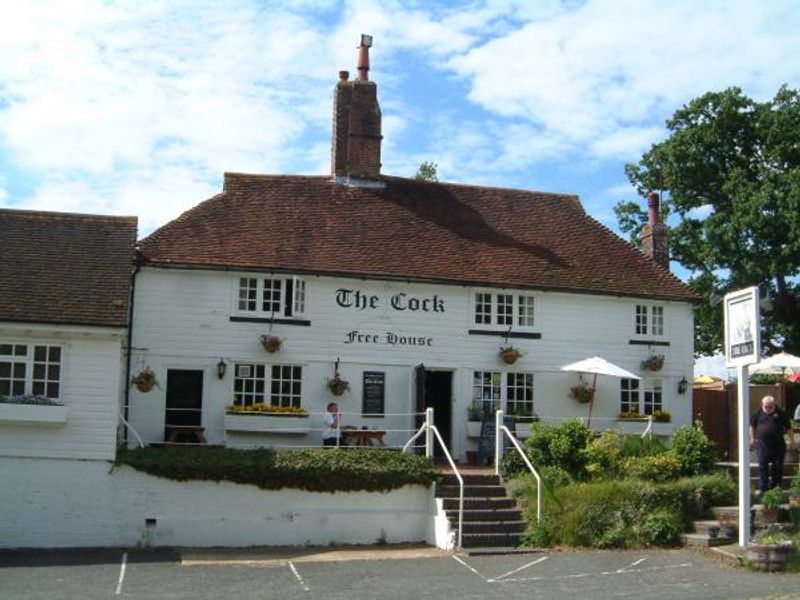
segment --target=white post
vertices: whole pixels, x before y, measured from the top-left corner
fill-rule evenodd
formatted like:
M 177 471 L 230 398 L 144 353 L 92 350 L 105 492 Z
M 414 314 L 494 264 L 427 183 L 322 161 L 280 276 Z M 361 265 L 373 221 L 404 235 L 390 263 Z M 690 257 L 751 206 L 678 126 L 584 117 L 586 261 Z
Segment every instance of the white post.
M 434 423 L 434 415 L 433 408 L 429 407 L 426 410 L 426 432 L 425 436 L 426 452 L 426 457 L 433 458 L 434 444 L 433 431 L 431 428 Z
M 503 410 L 497 410 L 496 413 L 495 424 L 496 428 L 495 437 L 495 474 L 500 475 L 500 463 L 502 459 L 502 452 L 503 432 L 501 428 L 503 424 Z
M 745 547 L 750 535 L 750 455 L 749 432 L 749 399 L 748 366 L 741 365 L 737 367 L 738 407 L 738 414 L 737 425 L 739 450 L 738 454 L 739 470 L 738 476 L 739 492 L 739 546 Z

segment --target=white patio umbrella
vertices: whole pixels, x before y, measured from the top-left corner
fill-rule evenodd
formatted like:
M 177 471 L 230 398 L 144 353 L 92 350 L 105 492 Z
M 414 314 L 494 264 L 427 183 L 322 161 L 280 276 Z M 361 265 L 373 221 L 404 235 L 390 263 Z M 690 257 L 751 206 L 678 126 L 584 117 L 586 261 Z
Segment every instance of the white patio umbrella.
M 787 370 L 793 371 L 800 368 L 800 357 L 787 353 L 782 352 L 773 355 L 750 367 L 750 374 L 758 373 L 777 374 L 782 375 L 782 401 L 785 409 L 787 404 L 785 391 L 786 373 Z
M 589 411 L 588 424 L 590 424 L 597 378 L 598 374 L 620 378 L 640 379 L 640 377 L 626 370 L 611 363 L 599 356 L 595 356 L 560 367 L 562 371 L 594 374 L 591 391 L 591 396 L 589 404 Z

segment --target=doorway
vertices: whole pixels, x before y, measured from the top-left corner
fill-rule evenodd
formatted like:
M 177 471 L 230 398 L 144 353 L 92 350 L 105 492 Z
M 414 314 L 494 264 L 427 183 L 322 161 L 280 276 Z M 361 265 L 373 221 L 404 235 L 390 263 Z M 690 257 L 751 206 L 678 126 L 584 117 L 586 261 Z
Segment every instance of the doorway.
M 434 423 L 449 451 L 452 451 L 452 439 L 453 371 L 425 369 L 424 365 L 420 365 L 416 368 L 417 384 L 417 411 L 421 413 L 427 408 L 434 408 Z M 438 442 L 434 447 L 434 456 L 443 456 L 442 450 Z M 424 415 L 418 418 L 420 426 L 424 419 Z
M 167 380 L 165 418 L 165 440 L 169 435 L 169 427 L 182 427 L 201 426 L 202 418 L 203 370 L 183 370 L 169 369 L 167 373 Z

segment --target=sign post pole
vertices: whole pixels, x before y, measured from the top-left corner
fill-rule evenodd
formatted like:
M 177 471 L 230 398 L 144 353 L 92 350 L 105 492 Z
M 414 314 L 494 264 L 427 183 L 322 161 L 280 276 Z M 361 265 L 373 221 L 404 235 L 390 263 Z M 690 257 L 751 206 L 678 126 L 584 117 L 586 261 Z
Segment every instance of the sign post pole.
M 759 362 L 761 353 L 760 334 L 759 289 L 755 286 L 727 294 L 724 299 L 726 367 L 737 367 L 737 380 L 738 401 L 737 410 L 738 470 L 739 545 L 745 547 L 750 535 L 750 455 L 749 432 L 749 396 L 748 365 Z

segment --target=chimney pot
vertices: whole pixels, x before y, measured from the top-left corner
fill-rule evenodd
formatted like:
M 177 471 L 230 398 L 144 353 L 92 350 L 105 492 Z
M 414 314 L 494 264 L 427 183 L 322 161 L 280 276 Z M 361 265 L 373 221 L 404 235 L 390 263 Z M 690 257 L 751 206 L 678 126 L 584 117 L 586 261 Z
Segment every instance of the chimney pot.
M 339 77 L 340 81 L 346 82 L 349 78 L 349 71 L 345 70 L 341 70 L 340 72 L 339 70 Z

